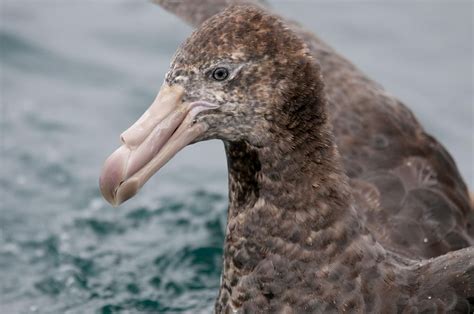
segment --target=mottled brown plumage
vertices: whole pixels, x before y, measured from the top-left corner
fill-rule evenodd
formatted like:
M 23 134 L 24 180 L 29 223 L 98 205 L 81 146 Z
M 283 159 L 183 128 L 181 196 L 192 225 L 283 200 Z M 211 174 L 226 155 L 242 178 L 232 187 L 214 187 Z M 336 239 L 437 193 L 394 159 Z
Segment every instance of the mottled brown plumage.
M 188 101 L 203 99 L 220 104 L 220 108 L 196 118 L 209 124 L 209 130 L 196 141 L 217 138 L 224 140 L 229 168 L 229 205 L 222 283 L 215 312 L 272 313 L 356 312 L 361 313 L 468 313 L 474 309 L 474 248 L 467 248 L 474 244 L 474 211 L 465 185 L 451 156 L 437 141 L 425 132 L 410 110 L 311 33 L 268 12 L 252 6 L 233 6 L 214 16 L 227 5 L 227 1 L 156 1 L 199 28 L 178 51 L 166 79 L 167 83 L 185 86 Z M 224 84 L 208 80 L 210 70 L 223 63 L 231 68 L 234 76 Z

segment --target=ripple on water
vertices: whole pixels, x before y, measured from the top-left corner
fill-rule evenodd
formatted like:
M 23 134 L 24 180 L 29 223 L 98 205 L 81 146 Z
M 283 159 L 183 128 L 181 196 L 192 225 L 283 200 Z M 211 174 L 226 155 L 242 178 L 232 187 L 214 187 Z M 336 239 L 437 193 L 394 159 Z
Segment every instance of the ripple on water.
M 119 74 L 116 69 L 99 64 L 96 64 L 68 56 L 64 56 L 52 51 L 43 48 L 40 43 L 29 40 L 11 32 L 0 30 L 1 53 L 2 57 L 0 60 L 3 64 L 31 75 L 37 74 L 45 76 L 49 78 L 54 78 L 80 83 L 84 86 L 97 84 L 103 86 L 115 82 L 124 75 Z
M 74 224 L 75 224 L 74 228 L 84 229 L 88 229 L 92 231 L 95 235 L 100 236 L 105 236 L 116 233 L 120 234 L 125 231 L 125 227 L 121 226 L 116 222 L 93 218 L 80 218 L 75 220 Z
M 31 286 L 24 291 L 16 291 L 16 296 L 29 294 L 29 301 L 24 307 L 34 307 L 40 313 L 46 308 L 55 313 L 82 308 L 99 313 L 156 312 L 197 311 L 212 306 L 218 289 L 222 260 L 222 243 L 224 235 L 225 199 L 223 195 L 198 190 L 182 197 L 170 197 L 159 201 L 156 207 L 140 206 L 117 209 L 95 204 L 93 196 L 87 207 L 77 212 L 67 220 L 59 220 L 60 226 L 35 240 L 10 240 L 19 249 L 1 253 L 15 259 L 18 254 L 23 256 L 22 261 L 17 263 L 13 270 L 19 272 L 27 270 Z M 14 281 L 10 281 L 8 289 L 14 289 Z

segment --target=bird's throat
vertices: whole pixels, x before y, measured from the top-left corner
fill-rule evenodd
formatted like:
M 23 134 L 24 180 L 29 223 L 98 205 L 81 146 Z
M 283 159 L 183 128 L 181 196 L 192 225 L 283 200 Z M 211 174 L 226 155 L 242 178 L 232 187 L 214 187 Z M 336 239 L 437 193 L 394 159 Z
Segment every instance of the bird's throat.
M 312 149 L 307 146 L 294 147 L 285 154 L 275 154 L 276 147 L 256 148 L 245 142 L 233 143 L 226 143 L 229 177 L 229 209 L 225 243 L 224 266 L 218 304 L 229 304 L 237 308 L 255 297 L 267 298 L 278 297 L 274 295 L 277 291 L 266 292 L 254 282 L 262 280 L 283 287 L 293 284 L 304 285 L 304 282 L 293 282 L 295 278 L 285 277 L 291 264 L 299 266 L 301 270 L 328 267 L 337 256 L 343 256 L 348 248 L 356 242 L 363 256 L 370 235 L 361 224 L 351 203 L 351 197 L 347 179 L 340 166 L 337 150 L 332 141 L 321 143 L 308 143 Z M 252 289 L 262 290 L 248 293 Z

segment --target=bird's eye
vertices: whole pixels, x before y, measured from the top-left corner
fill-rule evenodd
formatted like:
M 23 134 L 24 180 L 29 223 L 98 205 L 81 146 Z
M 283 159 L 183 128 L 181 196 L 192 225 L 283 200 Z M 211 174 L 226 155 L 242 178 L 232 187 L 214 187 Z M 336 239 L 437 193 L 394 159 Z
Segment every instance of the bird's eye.
M 224 81 L 229 76 L 229 72 L 227 68 L 221 67 L 219 67 L 215 69 L 212 74 L 212 78 L 217 81 Z

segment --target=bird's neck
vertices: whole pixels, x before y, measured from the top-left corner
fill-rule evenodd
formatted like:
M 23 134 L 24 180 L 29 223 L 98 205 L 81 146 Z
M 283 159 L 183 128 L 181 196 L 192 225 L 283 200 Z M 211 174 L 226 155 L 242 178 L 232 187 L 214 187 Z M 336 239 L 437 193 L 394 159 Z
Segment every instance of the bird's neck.
M 262 240 L 274 235 L 292 242 L 303 244 L 311 232 L 318 232 L 332 228 L 340 229 L 340 239 L 332 239 L 342 246 L 364 228 L 358 218 L 354 208 L 348 180 L 342 168 L 338 152 L 329 125 L 323 125 L 311 135 L 312 130 L 307 130 L 301 139 L 293 137 L 291 143 L 282 143 L 281 137 L 275 138 L 271 145 L 263 147 L 255 147 L 246 142 L 225 143 L 228 162 L 229 188 L 228 237 L 236 236 L 256 239 L 262 235 Z M 252 233 L 245 232 L 253 228 Z
M 331 201 L 332 211 L 328 215 L 333 216 L 339 209 L 343 213 L 349 214 L 346 209 L 351 206 L 351 196 L 347 177 L 342 169 L 340 158 L 329 128 L 323 131 L 318 131 L 318 137 L 305 135 L 301 140 L 291 136 L 291 141 L 285 143 L 280 139 L 286 137 L 277 137 L 268 145 L 264 147 L 256 147 L 246 142 L 225 143 L 228 165 L 229 179 L 230 217 L 245 214 L 246 210 L 255 208 L 257 202 L 264 202 L 291 212 L 305 211 L 322 201 Z M 327 214 L 321 212 L 321 217 Z M 330 217 L 324 217 L 325 221 Z
M 318 277 L 323 281 L 330 281 L 334 284 L 343 284 L 341 271 L 348 271 L 351 264 L 364 262 L 373 267 L 373 260 L 382 260 L 384 252 L 360 221 L 354 208 L 350 191 L 329 126 L 325 122 L 315 130 L 306 130 L 300 134 L 301 138 L 292 137 L 292 142 L 284 143 L 276 138 L 271 146 L 255 147 L 245 142 L 225 143 L 228 161 L 230 201 L 226 234 L 223 279 L 218 304 L 229 304 L 239 307 L 259 299 L 283 298 L 282 291 L 268 291 L 262 286 L 262 282 L 283 287 L 299 286 L 302 291 L 310 291 L 317 288 L 304 286 L 318 283 Z M 310 283 L 303 280 L 306 275 L 313 278 Z

